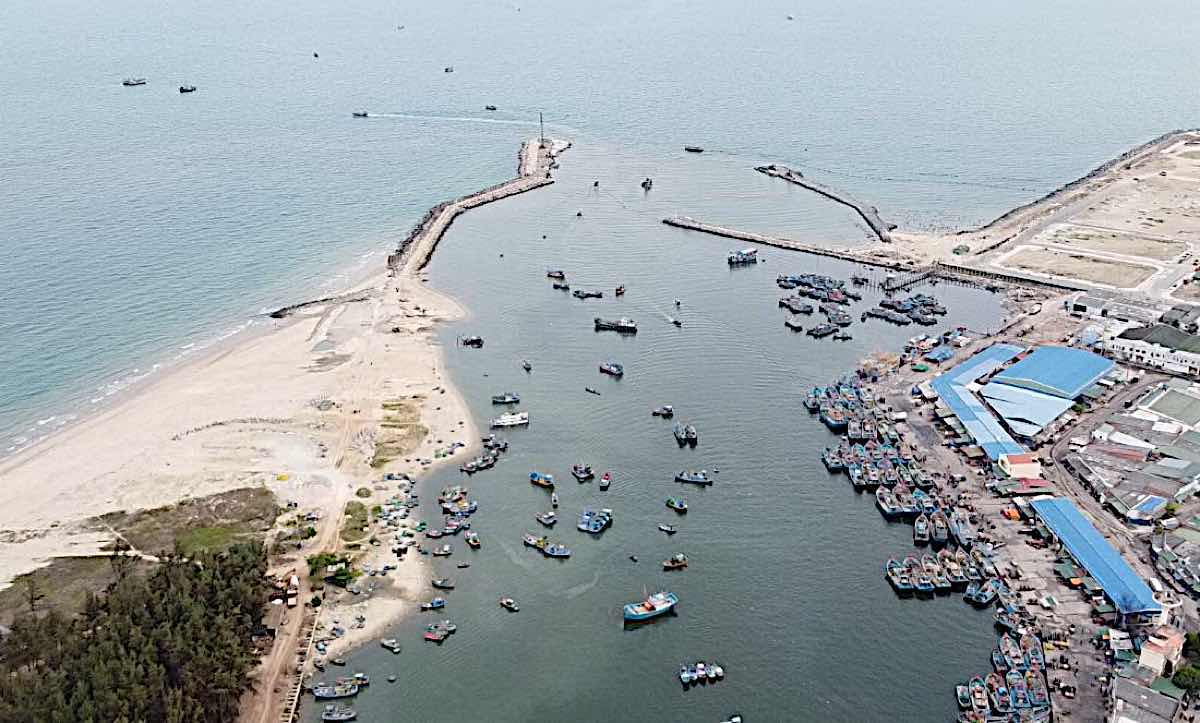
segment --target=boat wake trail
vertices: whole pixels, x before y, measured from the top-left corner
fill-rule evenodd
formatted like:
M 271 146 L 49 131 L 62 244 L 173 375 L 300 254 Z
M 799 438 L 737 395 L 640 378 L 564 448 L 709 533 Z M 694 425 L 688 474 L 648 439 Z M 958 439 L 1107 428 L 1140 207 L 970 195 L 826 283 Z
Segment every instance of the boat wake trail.
M 596 587 L 600 578 L 599 571 L 593 573 L 593 579 L 589 582 L 584 583 L 565 590 L 565 596 L 569 599 L 573 599 Z
M 470 116 L 458 116 L 426 114 L 400 113 L 377 113 L 371 112 L 368 118 L 387 118 L 417 120 L 425 120 L 449 122 L 475 123 L 486 124 L 537 127 L 537 122 L 523 120 L 490 118 Z

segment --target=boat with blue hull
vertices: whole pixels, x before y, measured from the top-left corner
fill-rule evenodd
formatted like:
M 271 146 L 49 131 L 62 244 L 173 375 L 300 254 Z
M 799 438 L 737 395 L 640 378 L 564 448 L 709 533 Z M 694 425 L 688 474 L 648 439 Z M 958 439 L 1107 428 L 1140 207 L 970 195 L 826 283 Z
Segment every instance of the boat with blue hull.
M 674 592 L 662 591 L 649 595 L 642 601 L 627 604 L 623 606 L 623 617 L 626 622 L 640 622 L 652 619 L 671 612 L 678 603 L 678 598 Z
M 598 535 L 611 526 L 613 520 L 611 509 L 592 510 L 591 508 L 585 508 L 580 515 L 577 527 L 580 531 Z

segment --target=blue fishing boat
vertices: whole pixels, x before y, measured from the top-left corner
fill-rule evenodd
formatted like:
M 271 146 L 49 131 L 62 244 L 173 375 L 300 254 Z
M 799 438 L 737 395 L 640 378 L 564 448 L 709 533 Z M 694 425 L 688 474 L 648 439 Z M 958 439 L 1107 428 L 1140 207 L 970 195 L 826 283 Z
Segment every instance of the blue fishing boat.
M 899 593 L 911 593 L 914 588 L 913 582 L 906 567 L 900 562 L 894 559 L 889 559 L 885 565 L 885 575 L 895 590 Z
M 1015 708 L 1026 708 L 1030 707 L 1028 691 L 1023 675 L 1019 670 L 1011 669 L 1006 676 L 1006 683 L 1009 691 L 1012 704 Z
M 930 527 L 928 517 L 923 513 L 916 518 L 914 525 L 913 536 L 914 545 L 923 545 L 928 543 L 930 539 Z
M 678 602 L 678 597 L 672 592 L 662 591 L 647 596 L 644 600 L 634 603 L 630 603 L 623 606 L 624 620 L 633 622 L 647 620 L 670 612 Z
M 421 610 L 426 611 L 444 608 L 446 604 L 446 600 L 440 597 L 436 597 L 428 602 L 420 604 Z
M 687 501 L 683 498 L 669 497 L 665 502 L 666 506 L 674 510 L 679 513 L 686 513 L 688 509 Z
M 545 474 L 535 471 L 530 473 L 529 478 L 531 483 L 546 488 L 554 488 L 554 480 L 552 475 Z
M 676 482 L 687 483 L 703 486 L 710 485 L 713 483 L 706 470 L 695 471 L 695 469 L 677 472 L 674 478 Z
M 1004 714 L 1012 711 L 1012 704 L 1010 694 L 1003 678 L 999 673 L 994 672 L 987 675 L 986 681 L 993 708 L 996 712 Z
M 822 454 L 822 459 L 827 469 L 832 472 L 837 472 L 843 470 L 845 466 L 840 453 L 837 449 L 826 447 Z
M 612 524 L 612 509 L 603 509 L 596 511 L 589 508 L 585 508 L 580 515 L 577 527 L 580 531 L 587 532 L 593 534 L 600 534 Z
M 566 547 L 557 543 L 548 543 L 550 544 L 545 544 L 540 548 L 543 554 L 548 557 L 559 558 L 567 558 L 571 556 L 571 551 Z
M 1043 645 L 1039 637 L 1033 634 L 1026 634 L 1021 636 L 1020 643 L 1020 647 L 1025 658 L 1030 667 L 1035 667 L 1039 669 L 1045 669 L 1045 658 Z

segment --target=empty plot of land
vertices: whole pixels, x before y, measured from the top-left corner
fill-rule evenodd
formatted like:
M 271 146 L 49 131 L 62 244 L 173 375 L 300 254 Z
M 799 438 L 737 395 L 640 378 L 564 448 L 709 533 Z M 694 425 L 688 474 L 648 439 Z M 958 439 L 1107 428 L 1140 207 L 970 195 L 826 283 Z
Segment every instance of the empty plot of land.
M 1182 241 L 1159 239 L 1121 231 L 1069 224 L 1056 224 L 1034 238 L 1033 242 L 1070 246 L 1088 250 L 1134 256 L 1163 261 L 1172 259 L 1187 250 L 1187 244 Z
M 1046 274 L 1116 287 L 1125 288 L 1135 287 L 1152 276 L 1157 270 L 1153 267 L 1120 262 L 1104 258 L 1037 247 L 1025 247 L 1004 258 L 999 265 L 1008 268 L 1040 274 Z

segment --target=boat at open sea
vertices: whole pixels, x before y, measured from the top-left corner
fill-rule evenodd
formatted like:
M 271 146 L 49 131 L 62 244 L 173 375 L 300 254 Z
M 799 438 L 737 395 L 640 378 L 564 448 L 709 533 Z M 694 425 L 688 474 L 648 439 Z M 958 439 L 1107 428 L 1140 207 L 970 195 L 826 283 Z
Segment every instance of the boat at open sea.
M 494 428 L 521 426 L 527 426 L 530 422 L 529 412 L 516 412 L 503 414 L 491 420 L 489 425 Z
M 609 361 L 611 362 L 600 363 L 599 368 L 600 372 L 607 375 L 615 377 L 622 377 L 624 373 L 623 367 L 620 363 Z
M 673 433 L 677 441 L 680 446 L 695 446 L 698 442 L 698 433 L 696 429 L 693 425 L 680 422 L 676 422 L 673 428 Z
M 594 327 L 596 331 L 614 331 L 625 334 L 636 334 L 638 330 L 636 322 L 631 319 L 622 317 L 618 319 L 613 320 L 596 317 L 594 320 Z
M 676 473 L 674 478 L 676 482 L 687 483 L 703 486 L 710 485 L 713 483 L 706 470 L 695 471 L 694 470 L 681 471 Z
M 666 506 L 680 513 L 686 513 L 688 509 L 687 501 L 684 498 L 668 497 L 665 503 Z
M 554 479 L 552 475 L 539 473 L 541 472 L 532 471 L 529 476 L 530 482 L 535 485 L 546 488 L 554 488 Z
M 643 601 L 625 604 L 623 608 L 624 620 L 634 622 L 648 620 L 662 615 L 671 611 L 678 604 L 678 597 L 672 592 L 662 591 L 647 596 Z

